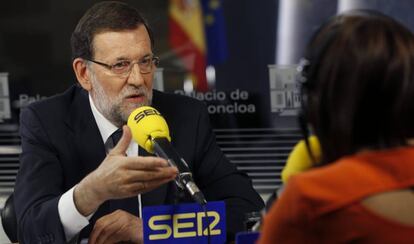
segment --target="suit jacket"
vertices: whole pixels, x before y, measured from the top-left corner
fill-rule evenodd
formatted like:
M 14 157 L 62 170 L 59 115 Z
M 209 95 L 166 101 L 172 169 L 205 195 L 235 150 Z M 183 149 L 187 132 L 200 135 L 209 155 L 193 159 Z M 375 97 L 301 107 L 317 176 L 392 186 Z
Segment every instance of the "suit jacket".
M 71 188 L 89 173 L 98 167 L 105 157 L 105 147 L 89 104 L 88 93 L 78 86 L 74 85 L 64 93 L 30 105 L 22 111 L 20 119 L 20 131 L 22 142 L 22 153 L 20 159 L 20 169 L 16 180 L 15 191 L 15 201 L 19 227 L 19 241 L 23 243 L 65 243 L 64 231 L 58 213 L 58 202 L 62 194 Z M 189 97 L 163 93 L 154 90 L 152 106 L 159 110 L 168 122 L 173 145 L 189 165 L 197 184 L 209 201 L 222 200 L 226 201 L 228 238 L 232 239 L 234 234 L 243 229 L 243 220 L 245 212 L 258 211 L 263 207 L 262 200 L 254 190 L 249 179 L 227 160 L 217 145 L 209 120 L 207 111 L 203 103 Z M 166 204 L 172 204 L 176 199 L 176 189 L 174 183 L 169 183 L 142 195 L 143 206 Z M 87 238 L 96 220 L 110 212 L 108 201 L 101 205 L 92 218 L 89 225 L 82 231 L 82 236 Z M 189 200 L 184 198 L 179 201 Z

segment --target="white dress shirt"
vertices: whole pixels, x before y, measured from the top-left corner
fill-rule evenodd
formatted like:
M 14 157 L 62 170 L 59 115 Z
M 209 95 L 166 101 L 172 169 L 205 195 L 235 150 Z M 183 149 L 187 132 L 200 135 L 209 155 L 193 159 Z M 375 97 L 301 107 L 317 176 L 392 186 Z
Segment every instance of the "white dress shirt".
M 93 213 L 86 217 L 79 213 L 75 205 L 73 197 L 73 192 L 76 185 L 63 194 L 59 200 L 58 205 L 58 210 L 61 222 L 65 233 L 66 239 L 68 241 L 74 237 L 78 233 L 86 226 L 88 225 L 90 219 L 94 213 Z M 96 122 L 104 143 L 108 140 L 107 139 L 119 128 L 114 125 L 101 114 L 96 108 L 90 95 L 89 96 L 89 100 L 91 108 L 94 118 Z M 138 155 L 138 144 L 132 140 L 126 152 L 127 156 L 134 155 Z M 141 195 L 138 195 L 139 215 L 142 216 Z

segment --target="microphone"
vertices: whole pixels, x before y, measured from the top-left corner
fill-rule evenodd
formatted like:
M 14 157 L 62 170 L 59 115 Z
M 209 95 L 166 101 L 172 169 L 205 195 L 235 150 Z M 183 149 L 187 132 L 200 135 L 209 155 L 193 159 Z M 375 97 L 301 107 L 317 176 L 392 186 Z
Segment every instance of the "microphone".
M 134 110 L 129 116 L 127 124 L 131 130 L 133 139 L 143 148 L 150 153 L 154 153 L 159 157 L 166 159 L 170 165 L 177 167 L 179 173 L 178 174 L 175 180 L 176 184 L 182 189 L 186 189 L 187 191 L 195 201 L 201 205 L 205 205 L 207 202 L 203 194 L 193 180 L 192 174 L 186 162 L 176 151 L 171 144 L 171 139 L 168 126 L 164 118 L 156 109 L 149 106 L 143 106 Z
M 287 182 L 289 177 L 295 174 L 305 171 L 310 168 L 316 163 L 320 162 L 322 155 L 320 144 L 318 138 L 313 135 L 308 137 L 309 145 L 312 153 L 312 157 L 309 153 L 304 140 L 300 140 L 294 147 L 290 153 L 287 160 L 284 168 L 281 175 L 282 177 L 282 182 L 285 183 Z
M 300 140 L 293 148 L 288 157 L 284 168 L 281 175 L 282 180 L 283 184 L 286 184 L 290 176 L 307 170 L 313 166 L 321 160 L 322 153 L 319 141 L 316 136 L 313 135 L 308 137 L 308 140 L 312 156 L 310 155 L 308 150 L 306 146 L 305 140 Z M 280 195 L 283 191 L 283 185 L 275 190 L 273 192 L 267 200 L 264 208 L 261 212 L 262 216 L 263 216 L 269 211 L 273 204 L 278 199 Z M 262 223 L 262 218 L 252 226 L 251 231 L 260 231 Z

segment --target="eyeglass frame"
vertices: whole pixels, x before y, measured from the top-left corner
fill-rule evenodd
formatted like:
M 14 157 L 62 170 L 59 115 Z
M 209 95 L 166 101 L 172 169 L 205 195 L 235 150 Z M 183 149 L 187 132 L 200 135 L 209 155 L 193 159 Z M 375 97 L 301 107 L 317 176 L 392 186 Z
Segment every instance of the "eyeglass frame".
M 150 69 L 148 72 L 143 72 L 141 67 L 140 64 L 146 57 L 140 59 L 135 61 L 127 60 L 128 59 L 118 61 L 114 64 L 108 64 L 98 61 L 92 59 L 84 58 L 83 59 L 102 66 L 108 69 L 112 74 L 121 76 L 125 76 L 129 75 L 132 70 L 134 65 L 137 63 L 141 74 L 148 74 L 152 72 L 153 70 L 152 64 L 153 65 L 157 66 L 159 63 L 159 57 L 154 55 L 151 56 L 153 57 L 150 57 L 151 62 Z M 114 66 L 118 64 L 120 62 L 124 62 L 126 61 L 130 62 L 130 65 L 126 72 L 122 73 L 118 73 L 114 72 Z

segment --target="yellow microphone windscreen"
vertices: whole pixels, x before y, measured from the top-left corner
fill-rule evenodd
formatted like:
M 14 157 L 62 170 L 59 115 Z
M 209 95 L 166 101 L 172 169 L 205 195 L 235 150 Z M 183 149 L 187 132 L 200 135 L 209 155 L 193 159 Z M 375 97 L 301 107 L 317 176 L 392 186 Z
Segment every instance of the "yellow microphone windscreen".
M 143 106 L 134 110 L 129 116 L 127 124 L 132 132 L 132 138 L 143 148 L 149 153 L 153 153 L 153 144 L 151 140 L 153 138 L 167 138 L 170 142 L 171 140 L 169 133 L 169 129 L 167 124 L 164 118 L 155 108 L 148 106 Z
M 295 174 L 305 171 L 313 166 L 313 161 L 307 150 L 306 145 L 304 140 L 300 140 L 294 147 L 289 155 L 285 166 L 282 172 L 282 183 L 286 183 L 289 177 Z M 315 136 L 310 136 L 308 139 L 312 153 L 316 162 L 320 162 L 321 158 L 321 150 L 318 138 Z

